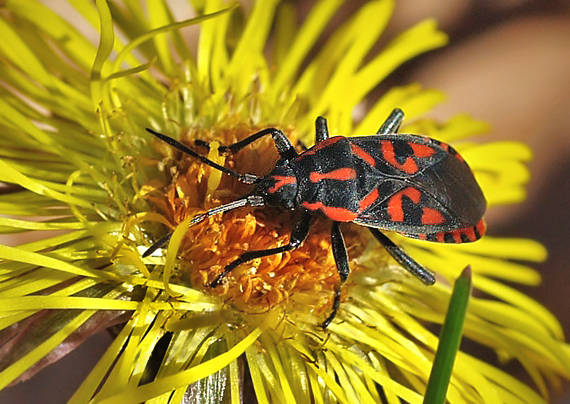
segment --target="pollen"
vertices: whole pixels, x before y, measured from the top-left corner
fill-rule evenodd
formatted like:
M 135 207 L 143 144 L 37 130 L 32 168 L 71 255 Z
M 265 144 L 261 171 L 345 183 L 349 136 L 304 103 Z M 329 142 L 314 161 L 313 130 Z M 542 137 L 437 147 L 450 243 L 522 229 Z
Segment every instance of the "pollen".
M 330 243 L 331 222 L 317 217 L 305 242 L 296 250 L 249 261 L 235 268 L 218 287 L 212 288 L 211 284 L 227 265 L 239 257 L 244 252 L 279 247 L 288 243 L 298 213 L 283 209 L 263 207 L 259 208 L 243 208 L 212 217 L 189 229 L 179 251 L 180 279 L 186 278 L 192 286 L 219 297 L 241 310 L 248 312 L 264 312 L 280 305 L 286 305 L 289 300 L 296 295 L 310 296 L 314 303 L 310 310 L 317 314 L 327 313 L 330 309 L 334 291 L 340 281 Z M 148 199 L 160 213 L 167 217 L 173 228 L 187 217 L 245 196 L 252 188 L 224 175 L 216 189 L 208 191 L 208 178 L 213 170 L 190 157 L 175 155 L 164 159 L 167 168 L 165 181 L 154 186 L 155 191 L 149 194 Z M 234 155 L 226 155 L 226 166 L 240 172 L 250 172 L 260 176 L 266 175 L 273 167 L 279 157 L 270 138 L 257 141 Z M 188 131 L 181 140 L 201 153 L 209 153 L 205 146 L 195 146 L 194 138 L 209 142 L 215 138 L 220 144 L 229 145 L 260 129 L 241 127 L 237 129 L 210 132 Z M 361 234 L 356 226 L 346 225 L 343 231 L 347 245 L 365 245 L 363 241 L 357 242 Z M 358 254 L 358 248 L 351 248 L 351 254 Z M 296 138 L 289 137 L 295 145 Z

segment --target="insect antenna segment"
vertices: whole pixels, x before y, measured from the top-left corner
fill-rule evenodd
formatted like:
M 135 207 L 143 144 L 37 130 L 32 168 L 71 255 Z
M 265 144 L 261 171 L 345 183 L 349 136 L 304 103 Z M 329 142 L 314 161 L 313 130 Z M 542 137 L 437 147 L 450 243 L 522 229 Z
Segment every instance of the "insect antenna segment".
M 201 214 L 195 215 L 187 227 L 189 228 L 203 221 L 209 217 L 246 206 L 252 206 L 256 207 L 265 205 L 261 197 L 254 195 L 230 202 L 226 204 L 213 208 Z M 170 239 L 173 233 L 170 233 L 160 239 L 152 245 L 142 254 L 143 258 L 150 255 L 159 248 L 165 245 Z
M 168 136 L 147 127 L 146 131 L 163 141 L 188 155 L 198 159 L 203 163 L 228 175 L 235 177 L 241 182 L 248 184 L 252 184 L 258 182 L 261 178 L 249 173 L 242 174 L 222 166 L 199 154 L 180 142 Z

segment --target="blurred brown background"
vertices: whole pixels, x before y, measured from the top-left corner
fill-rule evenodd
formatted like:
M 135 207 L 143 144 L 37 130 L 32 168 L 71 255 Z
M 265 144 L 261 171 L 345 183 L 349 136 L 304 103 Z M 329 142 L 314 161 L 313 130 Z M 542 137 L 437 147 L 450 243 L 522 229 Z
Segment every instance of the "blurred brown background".
M 488 139 L 513 139 L 525 141 L 532 146 L 536 157 L 531 164 L 532 176 L 527 200 L 524 204 L 491 209 L 489 213 L 490 233 L 496 235 L 534 238 L 545 244 L 550 252 L 549 261 L 537 266 L 544 280 L 539 288 L 524 288 L 524 292 L 536 298 L 552 311 L 562 323 L 567 336 L 570 332 L 570 289 L 568 259 L 564 254 L 569 246 L 567 233 L 570 228 L 570 98 L 570 1 L 552 0 L 453 0 L 399 0 L 384 40 L 427 17 L 436 17 L 443 30 L 449 34 L 451 42 L 448 47 L 422 56 L 400 67 L 380 88 L 417 81 L 425 87 L 436 88 L 448 93 L 448 101 L 434 110 L 430 116 L 445 119 L 455 113 L 466 112 L 491 124 L 492 130 Z M 0 392 L 0 403 L 64 402 L 88 373 L 111 340 L 105 333 L 93 337 L 65 359 L 41 372 L 28 382 Z M 551 402 L 570 403 L 570 389 L 567 382 L 564 391 L 555 393 Z M 344 13 L 349 13 L 364 1 L 352 1 L 343 8 Z M 300 0 L 300 18 L 313 2 Z M 510 369 L 516 374 L 522 372 L 516 365 Z M 168 2 L 175 6 L 178 0 Z
M 549 259 L 538 267 L 544 282 L 537 288 L 520 288 L 549 308 L 562 323 L 567 339 L 570 332 L 570 275 L 567 255 L 570 219 L 570 1 L 480 1 L 458 0 L 451 2 L 436 0 L 421 1 L 401 0 L 398 4 L 395 23 L 405 25 L 435 12 L 443 28 L 451 37 L 450 46 L 420 58 L 397 73 L 401 81 L 416 80 L 426 86 L 440 89 L 447 93 L 449 101 L 433 110 L 433 117 L 445 118 L 456 112 L 466 112 L 491 124 L 490 139 L 522 140 L 532 147 L 535 156 L 530 165 L 532 177 L 528 190 L 528 199 L 522 204 L 491 209 L 488 215 L 490 234 L 494 235 L 533 238 L 543 243 L 549 251 Z M 551 402 L 570 403 L 570 388 L 567 382 L 562 391 L 554 392 Z M 520 378 L 524 373 L 519 367 L 513 365 L 508 368 Z M 486 360 L 494 360 L 493 354 Z

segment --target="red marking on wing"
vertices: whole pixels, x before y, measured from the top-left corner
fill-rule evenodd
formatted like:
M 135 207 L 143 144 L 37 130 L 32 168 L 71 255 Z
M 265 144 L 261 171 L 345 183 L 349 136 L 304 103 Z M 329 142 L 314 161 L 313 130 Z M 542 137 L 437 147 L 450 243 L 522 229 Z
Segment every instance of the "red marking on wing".
M 474 228 L 470 227 L 472 228 L 469 228 L 465 229 L 464 233 L 470 241 L 474 241 L 478 238 L 477 237 L 475 233 Z
M 351 143 L 351 146 L 353 153 L 370 165 L 370 166 L 375 167 L 376 162 L 374 158 L 368 153 L 357 145 Z
M 296 183 L 296 177 L 292 176 L 273 176 L 272 178 L 276 181 L 275 185 L 268 189 L 268 192 L 273 193 L 283 186 Z
M 476 225 L 475 228 L 478 232 L 480 236 L 483 236 L 485 234 L 486 230 L 486 226 L 485 222 L 481 219 Z
M 327 173 L 311 172 L 309 176 L 311 181 L 315 183 L 321 180 L 325 179 L 340 180 L 342 181 L 354 179 L 356 178 L 356 171 L 351 168 L 340 168 Z
M 458 243 L 462 243 L 463 241 L 462 236 L 464 235 L 470 242 L 475 241 L 480 237 L 484 235 L 486 228 L 486 226 L 483 220 L 481 220 L 474 226 L 466 227 L 447 232 L 446 231 L 435 233 L 436 240 L 439 242 L 445 242 L 445 236 L 449 235 L 453 238 L 453 242 Z
M 307 151 L 303 153 L 298 157 L 300 157 L 308 155 L 313 155 L 319 150 L 329 146 L 339 141 L 344 138 L 341 136 L 336 136 L 324 140 L 317 144 Z
M 303 202 L 302 206 L 307 209 L 313 211 L 320 209 L 326 216 L 335 221 L 348 222 L 352 221 L 357 218 L 358 214 L 347 209 L 338 207 L 334 207 L 326 206 L 321 202 L 310 203 L 308 202 Z
M 423 225 L 431 225 L 440 224 L 444 222 L 445 220 L 441 212 L 435 209 L 427 207 L 423 207 L 422 210 L 422 214 L 421 221 Z
M 410 157 L 407 157 L 406 161 L 402 164 L 397 161 L 394 150 L 393 145 L 391 141 L 385 140 L 387 141 L 381 141 L 381 148 L 384 159 L 390 164 L 396 168 L 408 174 L 413 174 L 418 171 L 418 167 L 414 160 Z
M 435 154 L 435 150 L 429 146 L 410 142 L 408 143 L 411 148 L 412 148 L 414 155 L 415 156 L 419 158 L 424 158 L 429 157 Z
M 379 192 L 377 188 L 376 188 L 372 191 L 359 202 L 359 211 L 361 212 L 363 211 L 376 201 L 379 195 Z
M 404 222 L 404 213 L 402 205 L 402 200 L 403 196 L 407 196 L 413 203 L 418 204 L 421 196 L 421 192 L 415 188 L 409 187 L 398 192 L 391 197 L 388 201 L 387 211 L 392 221 L 397 222 Z
M 459 231 L 452 231 L 451 234 L 455 243 L 461 243 L 462 241 L 461 236 L 461 232 Z
M 459 161 L 464 162 L 465 162 L 464 158 L 447 144 L 442 142 L 439 144 L 442 149 L 456 157 Z

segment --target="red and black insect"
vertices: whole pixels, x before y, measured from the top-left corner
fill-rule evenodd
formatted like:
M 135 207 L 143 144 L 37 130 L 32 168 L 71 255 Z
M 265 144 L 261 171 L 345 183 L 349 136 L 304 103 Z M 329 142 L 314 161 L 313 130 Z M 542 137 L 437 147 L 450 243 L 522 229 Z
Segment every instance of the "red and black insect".
M 319 212 L 332 220 L 331 245 L 341 283 L 336 289 L 331 313 L 322 324 L 324 328 L 334 319 L 340 303 L 340 289 L 350 273 L 347 253 L 340 227 L 341 222 L 352 222 L 369 228 L 373 235 L 400 264 L 425 284 L 430 285 L 435 282 L 434 274 L 418 263 L 379 230 L 394 231 L 412 238 L 445 243 L 459 243 L 475 241 L 483 235 L 485 228 L 482 218 L 487 203 L 470 169 L 459 154 L 448 145 L 427 137 L 397 133 L 404 116 L 400 109 L 395 109 L 374 136 L 356 137 L 329 137 L 326 121 L 323 117 L 316 118 L 316 145 L 299 154 L 282 131 L 274 128 L 265 129 L 229 146 L 220 146 L 220 152 L 236 152 L 263 136 L 271 135 L 281 157 L 271 172 L 262 178 L 251 174 L 241 174 L 213 162 L 172 138 L 149 129 L 147 131 L 176 148 L 245 183 L 255 185 L 253 191 L 243 198 L 215 208 L 193 218 L 191 225 L 198 223 L 210 216 L 245 206 L 274 206 L 300 211 L 300 217 L 295 224 L 288 244 L 280 247 L 246 252 L 226 266 L 210 286 L 217 287 L 227 274 L 239 265 L 254 259 L 292 250 L 300 246 L 308 235 L 312 217 Z M 149 255 L 168 241 L 170 234 L 158 241 L 144 252 L 144 257 Z

